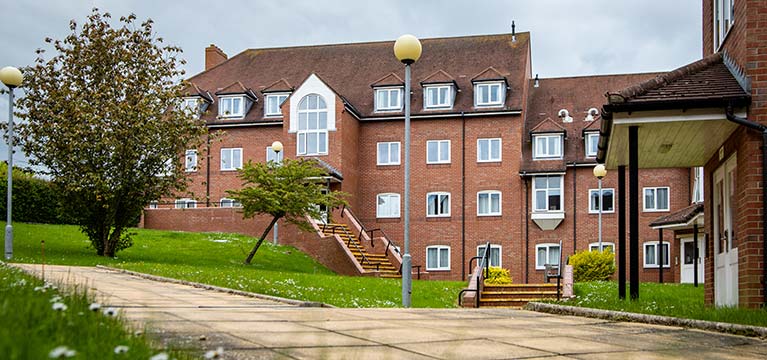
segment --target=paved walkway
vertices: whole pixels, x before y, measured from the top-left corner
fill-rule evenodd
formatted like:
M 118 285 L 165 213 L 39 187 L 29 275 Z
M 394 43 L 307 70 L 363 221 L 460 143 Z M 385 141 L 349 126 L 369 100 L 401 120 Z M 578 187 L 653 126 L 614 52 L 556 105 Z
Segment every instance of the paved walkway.
M 672 358 L 717 359 L 764 359 L 767 355 L 767 342 L 758 339 L 678 328 L 552 315 L 519 310 L 492 309 L 362 309 L 302 308 L 281 303 L 199 289 L 189 286 L 158 282 L 107 270 L 88 267 L 46 266 L 46 277 L 70 284 L 85 284 L 101 298 L 104 304 L 120 308 L 128 320 L 136 326 L 146 326 L 147 330 L 166 343 L 212 349 L 222 345 L 227 359 L 311 359 L 334 358 L 361 359 L 488 359 L 514 358 L 581 359 L 663 359 Z M 30 271 L 39 271 L 39 266 L 19 265 Z

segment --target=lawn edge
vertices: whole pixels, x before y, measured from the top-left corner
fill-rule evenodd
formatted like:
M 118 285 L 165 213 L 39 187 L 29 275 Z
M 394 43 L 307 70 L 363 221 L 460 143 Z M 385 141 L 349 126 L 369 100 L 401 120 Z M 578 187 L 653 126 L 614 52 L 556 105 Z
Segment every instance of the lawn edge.
M 754 337 L 767 337 L 767 327 L 719 322 L 654 315 L 599 309 L 535 302 L 531 302 L 524 306 L 525 310 L 562 315 L 570 315 L 619 321 L 643 323 L 688 328 Z
M 316 307 L 335 308 L 335 306 L 320 302 L 305 301 L 285 298 L 275 296 L 256 293 L 239 290 L 207 284 L 172 278 L 149 274 L 101 265 L 95 265 L 96 268 L 122 273 L 155 281 L 171 283 L 185 285 L 208 290 L 249 297 L 274 301 L 302 307 Z

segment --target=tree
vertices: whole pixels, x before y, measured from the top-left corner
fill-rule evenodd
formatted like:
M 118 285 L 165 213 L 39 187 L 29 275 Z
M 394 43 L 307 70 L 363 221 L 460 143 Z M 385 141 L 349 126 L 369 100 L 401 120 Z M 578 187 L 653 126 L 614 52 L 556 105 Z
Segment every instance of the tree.
M 24 69 L 26 95 L 20 99 L 21 115 L 26 121 L 20 128 L 21 145 L 35 165 L 42 165 L 45 173 L 58 185 L 67 211 L 88 237 L 99 255 L 113 257 L 117 251 L 131 246 L 132 241 L 126 228 L 136 223 L 145 204 L 175 191 L 183 191 L 186 185 L 180 159 L 185 149 L 199 147 L 206 131 L 204 124 L 179 105 L 184 85 L 179 80 L 185 72 L 178 67 L 185 62 L 179 58 L 181 48 L 161 44 L 163 40 L 154 34 L 152 19 L 137 24 L 135 15 L 119 18 L 119 27 L 112 28 L 109 23 L 111 15 L 95 9 L 81 27 L 70 20 L 70 34 L 62 40 L 45 39 L 55 49 L 55 55 L 48 60 L 44 59 L 45 50 L 39 48 L 34 65 Z
M 245 260 L 246 265 L 250 263 L 269 232 L 277 221 L 283 218 L 289 223 L 296 225 L 302 230 L 308 231 L 312 228 L 306 220 L 306 216 L 313 218 L 320 218 L 322 214 L 320 210 L 320 205 L 329 209 L 346 204 L 343 198 L 346 194 L 336 191 L 324 192 L 325 184 L 318 180 L 327 175 L 326 171 L 313 160 L 297 160 L 285 159 L 281 164 L 271 161 L 267 163 L 253 163 L 249 161 L 239 172 L 239 178 L 244 181 L 242 189 L 228 191 L 229 195 L 242 204 L 244 218 L 252 218 L 258 215 L 272 215 L 271 221 Z

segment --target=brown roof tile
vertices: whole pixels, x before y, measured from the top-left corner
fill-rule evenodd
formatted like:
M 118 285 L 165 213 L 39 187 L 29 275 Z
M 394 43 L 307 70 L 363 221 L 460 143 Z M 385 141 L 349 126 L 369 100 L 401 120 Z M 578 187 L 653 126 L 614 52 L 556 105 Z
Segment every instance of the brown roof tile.
M 702 203 L 695 203 L 689 206 L 667 215 L 659 217 L 650 223 L 649 226 L 654 227 L 658 226 L 677 225 L 685 224 L 691 220 L 697 215 L 703 212 L 704 208 L 704 204 Z
M 260 90 L 262 93 L 277 92 L 285 92 L 292 91 L 295 89 L 284 79 L 280 79 Z
M 501 79 L 505 80 L 505 76 L 500 72 L 496 69 L 491 66 L 489 67 L 473 77 L 472 77 L 471 81 L 497 80 Z
M 392 86 L 397 86 L 395 85 L 404 86 L 404 81 L 398 75 L 394 73 L 390 73 L 372 83 L 371 82 L 371 87 Z
M 427 76 L 420 81 L 420 84 L 425 84 L 446 83 L 455 83 L 455 78 L 443 70 L 439 70 Z
M 535 126 L 530 130 L 530 134 L 541 133 L 556 133 L 560 132 L 562 133 L 566 133 L 566 129 L 561 125 L 556 122 L 549 117 L 547 117 L 541 121 Z

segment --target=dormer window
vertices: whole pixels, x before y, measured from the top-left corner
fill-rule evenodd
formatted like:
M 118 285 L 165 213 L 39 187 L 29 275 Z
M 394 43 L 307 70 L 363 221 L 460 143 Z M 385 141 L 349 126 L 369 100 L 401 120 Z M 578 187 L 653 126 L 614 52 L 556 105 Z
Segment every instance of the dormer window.
M 546 134 L 542 135 L 533 135 L 534 155 L 534 159 L 562 159 L 562 134 Z
M 379 88 L 375 90 L 375 111 L 402 111 L 402 102 L 403 92 L 401 87 L 392 87 L 390 88 Z
M 272 94 L 267 94 L 265 97 L 265 117 L 281 117 L 282 113 L 280 107 L 290 94 L 286 93 L 274 93 Z
M 183 111 L 187 111 L 192 114 L 195 119 L 200 117 L 201 110 L 200 103 L 200 99 L 196 97 L 187 97 L 182 100 L 181 108 Z
M 453 85 L 447 84 L 442 85 L 434 85 L 424 86 L 424 109 L 448 109 L 453 107 L 454 88 Z
M 475 107 L 484 107 L 503 106 L 505 97 L 505 88 L 502 82 L 488 82 L 484 83 L 478 83 L 474 85 L 475 99 Z
M 228 96 L 224 97 L 221 97 L 219 101 L 219 116 L 226 118 L 236 118 L 244 116 L 244 96 Z
M 591 133 L 586 133 L 584 137 L 585 143 L 585 157 L 596 157 L 598 150 L 599 132 L 593 132 Z

